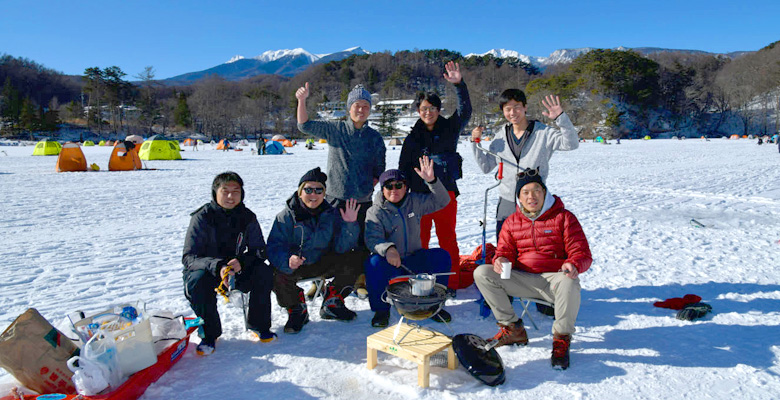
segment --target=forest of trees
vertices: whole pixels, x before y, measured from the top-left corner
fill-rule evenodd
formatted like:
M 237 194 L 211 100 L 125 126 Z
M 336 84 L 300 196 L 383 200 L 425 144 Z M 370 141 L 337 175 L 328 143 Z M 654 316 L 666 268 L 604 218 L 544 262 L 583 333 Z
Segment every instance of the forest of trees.
M 443 65 L 450 60 L 459 62 L 470 93 L 474 111 L 472 123 L 489 125 L 502 123 L 497 99 L 502 90 L 514 87 L 524 89 L 528 95 L 530 115 L 541 118 L 540 99 L 547 94 L 559 94 L 584 138 L 602 135 L 614 137 L 657 135 L 673 132 L 698 132 L 709 135 L 742 134 L 773 134 L 780 129 L 780 48 L 777 41 L 760 50 L 732 60 L 727 57 L 683 52 L 661 52 L 644 56 L 632 51 L 594 50 L 567 64 L 550 66 L 544 72 L 515 58 L 496 58 L 490 55 L 465 58 L 459 53 L 447 50 L 420 50 L 353 56 L 343 60 L 314 65 L 293 78 L 271 75 L 262 75 L 235 82 L 212 76 L 187 86 L 171 87 L 156 79 L 154 68 L 150 66 L 128 79 L 127 73 L 115 66 L 87 68 L 82 76 L 66 76 L 29 60 L 3 55 L 0 59 L 0 81 L 3 85 L 0 95 L 0 127 L 3 135 L 20 136 L 33 131 L 51 131 L 53 136 L 62 122 L 85 127 L 100 136 L 135 134 L 200 133 L 210 138 L 253 136 L 268 133 L 296 134 L 294 91 L 308 81 L 313 89 L 310 113 L 314 113 L 317 103 L 345 99 L 348 91 L 359 82 L 384 99 L 409 99 L 418 91 L 434 91 L 443 96 L 445 113 L 453 108 L 453 88 L 442 79 Z M 726 122 L 738 120 L 741 132 L 726 132 L 734 126 Z M 374 110 L 387 122 L 384 110 Z

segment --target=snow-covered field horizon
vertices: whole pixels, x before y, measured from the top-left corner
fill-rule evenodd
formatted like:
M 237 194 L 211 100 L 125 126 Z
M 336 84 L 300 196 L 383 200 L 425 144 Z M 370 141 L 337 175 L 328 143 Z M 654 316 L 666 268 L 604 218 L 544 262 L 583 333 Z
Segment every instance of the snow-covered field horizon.
M 430 389 L 418 388 L 416 364 L 380 353 L 378 368 L 366 370 L 366 337 L 374 332 L 368 302 L 349 296 L 347 306 L 359 313 L 354 323 L 319 320 L 319 299 L 308 306 L 313 319 L 298 336 L 281 333 L 287 316 L 274 302 L 272 330 L 279 332 L 279 340 L 266 344 L 251 341 L 244 331 L 239 309 L 220 303 L 224 332 L 212 357 L 197 357 L 192 345 L 182 361 L 148 389 L 143 399 L 271 398 L 432 399 L 640 399 L 703 398 L 780 399 L 780 242 L 780 156 L 776 145 L 757 146 L 753 140 L 624 140 L 619 146 L 583 142 L 578 150 L 553 155 L 548 186 L 580 220 L 595 256 L 592 268 L 582 275 L 582 304 L 572 344 L 570 369 L 561 372 L 549 368 L 552 319 L 533 311 L 539 330 L 526 323 L 531 343 L 526 347 L 499 347 L 507 372 L 506 384 L 493 388 L 481 384 L 461 368 L 431 367 Z M 298 145 L 286 156 L 255 156 L 250 151 L 215 151 L 208 144 L 195 153 L 185 146 L 184 161 L 146 161 L 151 171 L 107 172 L 110 147 L 83 147 L 88 163 L 98 163 L 101 172 L 55 173 L 56 157 L 32 157 L 32 147 L 3 146 L 0 155 L 0 255 L 5 279 L 0 285 L 0 331 L 31 306 L 54 324 L 63 328 L 65 315 L 76 310 L 97 311 L 116 304 L 145 300 L 147 307 L 192 315 L 181 285 L 181 251 L 190 213 L 210 199 L 210 183 L 216 174 L 232 169 L 245 179 L 246 205 L 257 214 L 265 236 L 303 173 L 316 166 L 326 168 L 327 144 L 310 151 Z M 494 182 L 492 175 L 479 173 L 467 142 L 458 147 L 464 158 L 464 178 L 459 182 L 458 239 L 462 255 L 472 252 L 481 242 L 484 190 Z M 447 334 L 470 332 L 488 338 L 496 333 L 495 319 L 478 317 L 477 291 L 472 285 L 446 304 L 453 316 L 452 329 L 429 321 L 422 324 Z M 703 319 L 688 323 L 675 319 L 675 311 L 653 307 L 653 302 L 690 293 L 701 296 L 715 311 Z M 494 220 L 497 191 L 492 190 L 488 206 L 488 241 L 495 243 Z M 0 369 L 0 396 L 6 395 L 14 379 Z M 388 147 L 387 166 L 396 167 L 401 147 Z M 703 223 L 704 229 L 690 225 L 691 218 Z M 393 311 L 391 324 L 399 318 Z

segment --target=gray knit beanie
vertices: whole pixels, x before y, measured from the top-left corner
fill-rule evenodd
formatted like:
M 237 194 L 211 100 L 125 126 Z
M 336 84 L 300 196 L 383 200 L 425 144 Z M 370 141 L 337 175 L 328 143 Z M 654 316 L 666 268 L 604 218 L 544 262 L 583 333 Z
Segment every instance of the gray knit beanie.
M 358 84 L 350 91 L 348 95 L 347 106 L 347 110 L 349 110 L 352 104 L 359 100 L 366 100 L 371 106 L 371 95 L 362 85 Z

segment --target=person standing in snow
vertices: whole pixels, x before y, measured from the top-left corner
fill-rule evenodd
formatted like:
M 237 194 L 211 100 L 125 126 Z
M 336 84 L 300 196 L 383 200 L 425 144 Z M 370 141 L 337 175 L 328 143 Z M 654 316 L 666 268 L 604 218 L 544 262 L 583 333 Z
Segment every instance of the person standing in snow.
M 423 179 L 430 189 L 430 193 L 419 193 L 409 192 L 408 180 L 400 170 L 392 169 L 381 174 L 379 181 L 382 191 L 375 196 L 374 203 L 367 212 L 365 238 L 366 244 L 373 254 L 366 263 L 366 278 L 368 287 L 370 307 L 375 314 L 371 322 L 373 327 L 386 327 L 389 323 L 390 305 L 381 300 L 381 295 L 392 278 L 409 273 L 406 269 L 401 269 L 402 265 L 415 273 L 442 273 L 450 271 L 450 256 L 444 249 L 423 249 L 420 240 L 420 221 L 424 216 L 446 207 L 450 200 L 447 190 L 439 178 L 435 176 L 433 162 L 425 155 L 419 161 L 420 169 L 415 168 L 415 173 Z M 443 309 L 431 318 L 438 322 L 450 322 L 451 315 Z M 446 286 L 448 279 L 447 275 L 437 276 L 437 282 Z
M 385 170 L 385 144 L 379 132 L 369 126 L 368 119 L 371 109 L 371 94 L 361 85 L 356 86 L 348 93 L 347 108 L 349 117 L 346 121 L 330 122 L 309 120 L 306 104 L 306 99 L 311 95 L 308 82 L 296 91 L 298 128 L 302 133 L 327 140 L 329 146 L 327 172 L 331 179 L 326 194 L 326 200 L 334 207 L 345 209 L 347 199 L 356 199 L 360 205 L 358 219 L 361 228 L 360 245 L 361 249 L 357 250 L 367 257 L 369 252 L 362 250 L 366 211 L 371 205 L 371 197 L 379 176 Z M 355 285 L 355 289 L 360 298 L 366 298 L 365 277 L 362 273 Z
M 274 288 L 279 305 L 288 310 L 288 320 L 284 328 L 285 333 L 298 333 L 309 320 L 306 304 L 303 292 L 296 284 L 299 280 L 321 276 L 334 276 L 333 281 L 326 287 L 320 313 L 320 318 L 352 321 L 357 314 L 345 307 L 344 298 L 352 292 L 352 285 L 363 270 L 362 264 L 365 257 L 361 252 L 351 252 L 357 246 L 360 229 L 357 219 L 360 206 L 355 199 L 348 199 L 344 210 L 335 208 L 325 201 L 327 175 L 318 167 L 307 172 L 300 180 L 297 191 L 287 200 L 286 207 L 276 217 L 268 238 L 268 258 L 276 270 Z
M 507 218 L 501 231 L 493 263 L 482 265 L 474 271 L 475 283 L 489 305 L 498 323 L 499 331 L 493 338 L 499 346 L 512 344 L 527 345 L 528 339 L 522 320 L 516 315 L 509 296 L 542 299 L 554 304 L 555 320 L 553 324 L 553 346 L 551 363 L 554 368 L 566 369 L 569 365 L 569 347 L 580 305 L 580 286 L 579 275 L 588 270 L 592 262 L 592 257 L 587 239 L 576 217 L 565 208 L 561 199 L 549 193 L 542 179 L 538 169 L 528 169 L 518 174 L 518 183 L 516 211 Z M 500 279 L 505 261 L 512 264 L 510 279 Z
M 535 120 L 529 120 L 526 115 L 527 103 L 525 94 L 520 89 L 506 89 L 500 96 L 499 105 L 508 123 L 503 130 L 499 131 L 491 142 L 488 150 L 518 165 L 521 170 L 526 168 L 539 169 L 542 179 L 546 181 L 549 170 L 549 161 L 555 151 L 566 151 L 578 149 L 579 144 L 578 133 L 568 116 L 564 111 L 557 96 L 549 95 L 541 101 L 546 110 L 542 114 L 556 123 L 558 128 L 554 128 Z M 505 164 L 502 178 L 499 188 L 499 200 L 496 217 L 496 236 L 498 237 L 504 220 L 515 211 L 516 175 L 519 171 L 516 167 Z M 485 127 L 479 126 L 472 131 L 472 150 L 478 165 L 483 173 L 488 173 L 494 169 L 500 161 L 497 157 L 481 151 L 478 146 Z
M 421 220 L 420 232 L 422 248 L 427 249 L 431 236 L 431 229 L 434 223 L 440 247 L 449 253 L 453 267 L 457 267 L 460 260 L 459 249 L 456 236 L 457 204 L 456 198 L 459 194 L 456 182 L 462 176 L 461 165 L 463 160 L 457 152 L 458 136 L 470 120 L 472 109 L 467 88 L 457 63 L 450 61 L 445 66 L 444 79 L 455 85 L 457 100 L 457 110 L 448 118 L 440 116 L 442 102 L 437 94 L 430 92 L 418 94 L 415 103 L 420 117 L 403 143 L 399 163 L 399 169 L 407 177 L 410 190 L 415 193 L 430 193 L 427 184 L 414 173 L 419 158 L 425 155 L 433 159 L 435 174 L 448 191 L 450 202 L 445 208 L 425 216 Z M 457 280 L 451 280 L 450 284 L 455 284 Z
M 265 263 L 266 246 L 261 229 L 255 214 L 243 204 L 245 194 L 241 177 L 234 172 L 226 172 L 215 176 L 212 185 L 212 200 L 191 214 L 191 221 L 186 233 L 182 260 L 185 295 L 196 315 L 205 320 L 198 333 L 202 341 L 197 347 L 198 354 L 208 355 L 214 352 L 216 340 L 222 332 L 215 288 L 228 289 L 231 278 L 235 279 L 235 289 L 250 294 L 245 327 L 263 342 L 271 342 L 276 336 L 271 330 L 271 305 L 270 294 L 273 287 L 273 269 Z

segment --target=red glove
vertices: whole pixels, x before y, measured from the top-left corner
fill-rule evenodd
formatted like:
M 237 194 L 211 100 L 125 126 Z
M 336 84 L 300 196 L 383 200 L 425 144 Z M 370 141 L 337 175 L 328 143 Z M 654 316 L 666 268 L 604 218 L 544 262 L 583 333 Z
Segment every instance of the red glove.
M 665 301 L 659 302 L 655 302 L 654 306 L 662 308 L 667 308 L 677 310 L 682 310 L 686 305 L 700 302 L 702 297 L 692 294 L 687 294 L 682 298 L 678 298 L 680 297 L 666 299 Z

